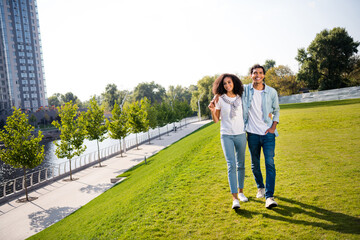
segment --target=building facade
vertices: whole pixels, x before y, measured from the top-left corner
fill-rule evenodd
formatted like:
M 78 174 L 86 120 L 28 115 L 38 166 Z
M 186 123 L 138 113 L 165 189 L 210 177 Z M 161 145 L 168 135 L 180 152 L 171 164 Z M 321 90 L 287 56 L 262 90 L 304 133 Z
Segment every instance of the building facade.
M 35 111 L 43 106 L 47 106 L 46 86 L 45 82 L 41 43 L 37 5 L 36 0 L 0 0 L 0 12 L 1 16 L 0 23 L 0 29 L 1 33 L 0 40 L 1 47 L 0 52 L 0 113 L 8 110 L 14 106 L 26 110 Z

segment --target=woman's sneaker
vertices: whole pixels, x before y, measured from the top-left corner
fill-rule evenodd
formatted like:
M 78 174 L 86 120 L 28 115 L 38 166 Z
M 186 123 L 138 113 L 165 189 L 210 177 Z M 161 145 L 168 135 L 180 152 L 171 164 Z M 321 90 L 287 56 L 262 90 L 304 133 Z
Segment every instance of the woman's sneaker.
M 233 202 L 232 209 L 236 209 L 240 208 L 240 204 L 238 199 L 234 199 Z
M 238 193 L 239 200 L 242 202 L 247 202 L 248 200 L 248 198 L 242 193 Z

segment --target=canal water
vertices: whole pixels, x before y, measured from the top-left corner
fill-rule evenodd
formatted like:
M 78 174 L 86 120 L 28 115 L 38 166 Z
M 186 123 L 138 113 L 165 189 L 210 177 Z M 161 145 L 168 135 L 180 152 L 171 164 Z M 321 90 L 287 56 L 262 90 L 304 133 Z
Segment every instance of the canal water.
M 65 159 L 58 159 L 55 154 L 56 147 L 53 141 L 41 143 L 44 145 L 44 150 L 45 156 L 44 160 L 40 165 L 33 169 L 26 171 L 29 173 L 36 171 L 41 168 L 41 169 L 49 167 L 53 167 L 58 165 L 69 160 Z M 0 161 L 0 182 L 7 181 L 18 177 L 23 176 L 23 169 L 16 169 L 11 166 L 4 163 L 4 162 Z M 96 141 L 85 140 L 83 144 L 87 147 L 85 151 L 82 155 L 85 155 L 97 151 L 97 145 Z M 100 149 L 106 148 L 114 145 L 119 144 L 119 140 L 116 140 L 108 138 L 103 141 L 104 142 L 99 142 Z

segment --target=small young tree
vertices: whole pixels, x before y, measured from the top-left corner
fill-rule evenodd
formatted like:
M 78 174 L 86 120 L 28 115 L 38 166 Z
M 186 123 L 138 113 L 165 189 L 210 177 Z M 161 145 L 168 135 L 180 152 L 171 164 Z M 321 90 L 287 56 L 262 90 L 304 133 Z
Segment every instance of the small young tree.
M 145 126 L 146 129 L 147 127 L 148 136 L 148 140 L 150 145 L 150 128 L 153 129 L 157 127 L 156 110 L 154 106 L 152 106 L 150 101 L 145 97 L 141 105 L 141 107 L 147 114 L 147 118 L 148 126 Z
M 61 119 L 61 123 L 55 120 L 52 124 L 61 131 L 60 138 L 60 142 L 55 142 L 56 147 L 55 155 L 59 158 L 66 158 L 69 160 L 70 174 L 70 180 L 73 181 L 72 174 L 71 163 L 71 159 L 75 156 L 80 156 L 84 152 L 86 148 L 83 144 L 86 134 L 86 128 L 84 119 L 84 115 L 78 113 L 78 106 L 70 101 L 63 106 L 58 108 L 59 110 L 59 115 Z
M 112 116 L 110 120 L 106 120 L 106 125 L 109 132 L 109 136 L 113 139 L 118 139 L 120 144 L 120 150 L 121 156 L 122 158 L 122 153 L 121 140 L 127 136 L 129 132 L 129 128 L 128 123 L 127 124 L 128 118 L 126 112 L 121 110 L 120 106 L 118 105 L 116 101 L 115 102 L 112 112 L 111 110 Z
M 133 102 L 129 107 L 128 112 L 129 119 L 128 119 L 130 127 L 132 133 L 135 133 L 136 137 L 136 141 L 137 149 L 139 149 L 138 146 L 138 140 L 137 135 L 138 133 L 147 131 L 146 125 L 147 126 L 148 126 L 148 122 L 146 118 L 147 118 L 147 113 L 141 108 L 140 103 L 136 101 L 137 102 Z
M 31 169 L 39 165 L 43 161 L 44 157 L 44 146 L 39 144 L 43 137 L 42 132 L 39 130 L 37 138 L 30 132 L 34 131 L 34 127 L 29 124 L 26 114 L 22 113 L 21 114 L 21 110 L 14 107 L 14 111 L 12 115 L 8 117 L 4 129 L 0 131 L 0 139 L 4 144 L 5 148 L 0 151 L 0 156 L 1 160 L 7 164 L 11 165 L 16 168 L 22 168 L 24 171 L 24 179 L 23 179 L 25 190 L 26 196 L 26 200 L 29 201 L 26 178 L 26 170 Z
M 99 146 L 99 142 L 101 142 L 105 139 L 106 139 L 105 133 L 107 132 L 107 128 L 104 123 L 105 123 L 104 109 L 100 108 L 97 102 L 94 97 L 90 100 L 90 107 L 86 113 L 85 114 L 85 120 L 86 126 L 87 136 L 86 136 L 90 141 L 95 140 L 97 141 L 99 167 L 101 167 L 100 154 Z
M 166 107 L 164 103 L 160 103 L 162 104 L 157 104 L 155 105 L 156 113 L 156 118 L 157 124 L 159 135 L 159 140 L 161 140 L 160 132 L 160 128 L 166 125 L 167 124 L 166 119 L 166 113 L 167 115 Z

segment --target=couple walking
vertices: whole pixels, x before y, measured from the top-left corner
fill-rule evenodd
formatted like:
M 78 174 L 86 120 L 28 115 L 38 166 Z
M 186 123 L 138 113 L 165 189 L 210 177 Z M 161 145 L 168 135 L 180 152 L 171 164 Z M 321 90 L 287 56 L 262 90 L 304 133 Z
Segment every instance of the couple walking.
M 243 202 L 249 201 L 243 192 L 245 173 L 245 150 L 247 141 L 251 157 L 251 166 L 258 190 L 256 198 L 266 198 L 265 207 L 270 209 L 278 205 L 273 197 L 275 185 L 275 179 L 276 173 L 274 161 L 275 145 L 275 138 L 278 134 L 276 128 L 279 121 L 279 111 L 278 96 L 276 90 L 268 86 L 264 83 L 265 71 L 264 67 L 257 64 L 251 68 L 250 73 L 252 79 L 252 83 L 247 85 L 243 85 L 238 77 L 232 74 L 223 74 L 216 79 L 213 85 L 213 92 L 215 96 L 208 106 L 211 111 L 212 117 L 215 123 L 221 119 L 221 125 L 220 129 L 221 139 L 221 143 L 227 164 L 228 174 L 228 179 L 233 200 L 232 209 L 240 208 L 239 200 Z M 264 183 L 260 167 L 260 157 L 262 147 L 265 159 L 266 175 L 266 186 Z

